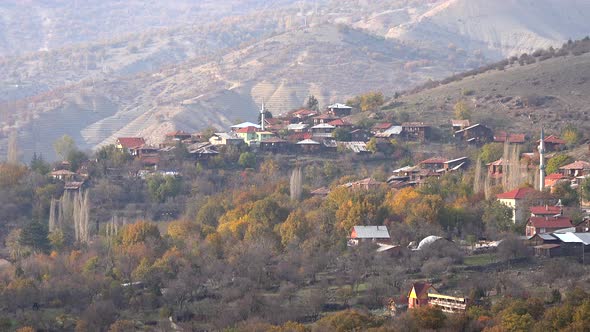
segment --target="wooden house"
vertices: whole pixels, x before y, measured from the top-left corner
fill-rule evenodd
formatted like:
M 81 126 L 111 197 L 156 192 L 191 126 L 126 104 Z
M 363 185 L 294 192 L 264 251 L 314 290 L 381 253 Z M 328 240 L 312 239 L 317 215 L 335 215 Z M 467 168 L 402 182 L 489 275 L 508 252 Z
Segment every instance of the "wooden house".
M 418 164 L 422 169 L 427 169 L 435 171 L 444 169 L 446 161 L 448 160 L 446 158 L 438 157 L 433 157 L 422 161 Z
M 355 129 L 350 132 L 351 141 L 361 141 L 365 142 L 369 140 L 371 137 L 372 136 L 371 133 L 366 130 L 362 129 Z
M 70 181 L 74 179 L 76 175 L 76 173 L 71 171 L 62 169 L 63 170 L 55 170 L 51 172 L 51 176 L 55 179 L 61 180 L 64 181 Z
M 532 218 L 533 217 L 549 217 L 560 216 L 563 214 L 563 210 L 561 206 L 555 206 L 543 205 L 541 206 L 532 206 L 529 208 L 531 213 Z
M 566 141 L 556 136 L 552 135 L 548 136 L 544 139 L 545 146 L 545 150 L 549 152 L 558 151 L 563 150 L 564 149 L 566 145 Z M 539 144 L 541 140 L 537 140 L 537 144 Z
M 275 153 L 286 152 L 288 151 L 291 144 L 287 141 L 277 137 L 269 137 L 259 142 L 259 146 L 261 151 L 271 152 Z
M 455 131 L 454 136 L 456 139 L 472 144 L 480 145 L 493 141 L 493 133 L 491 129 L 484 125 L 480 124 L 476 124 L 471 126 Z
M 402 124 L 402 132 L 401 134 L 404 139 L 409 140 L 413 140 L 424 141 L 430 138 L 430 133 L 431 127 L 423 122 L 407 122 Z
M 310 128 L 312 135 L 312 137 L 321 138 L 331 138 L 332 134 L 336 127 L 328 124 L 326 123 L 321 123 Z
M 188 133 L 181 130 L 177 130 L 179 131 L 175 131 L 167 133 L 166 133 L 165 137 L 165 141 L 169 142 L 172 141 L 179 141 L 190 140 L 192 137 L 192 135 Z
M 526 141 L 526 135 L 524 134 L 509 134 L 504 131 L 501 131 L 494 134 L 493 139 L 494 142 L 502 143 L 515 144 L 524 144 Z
M 315 141 L 311 139 L 306 139 L 296 143 L 297 146 L 301 152 L 307 153 L 311 153 L 318 152 L 322 150 L 323 146 L 320 142 Z
M 581 161 L 579 160 L 559 168 L 560 173 L 565 176 L 574 178 L 580 176 L 590 175 L 590 163 L 585 161 Z
M 314 117 L 313 118 L 313 124 L 316 125 L 322 124 L 324 123 L 328 123 L 339 118 L 339 117 L 333 115 L 328 113 L 325 113 L 318 116 Z
M 328 111 L 328 113 L 338 117 L 349 116 L 352 112 L 352 107 L 346 105 L 344 104 L 337 103 L 330 105 L 327 107 Z

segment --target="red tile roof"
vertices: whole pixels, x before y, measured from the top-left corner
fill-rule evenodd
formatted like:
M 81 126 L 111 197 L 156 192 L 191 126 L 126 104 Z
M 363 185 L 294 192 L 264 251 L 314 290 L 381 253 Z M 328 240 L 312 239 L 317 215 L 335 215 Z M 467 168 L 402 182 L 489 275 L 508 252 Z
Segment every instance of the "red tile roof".
M 523 188 L 519 188 L 514 190 L 499 194 L 496 197 L 499 199 L 523 199 L 525 198 L 532 193 L 536 192 L 533 188 L 525 187 Z
M 293 115 L 296 116 L 309 116 L 317 114 L 317 112 L 312 110 L 306 109 L 301 109 L 299 110 L 295 111 L 291 114 Z
M 559 180 L 565 177 L 564 176 L 564 175 L 560 173 L 553 173 L 548 175 L 544 178 L 547 180 Z
M 381 122 L 383 123 L 378 123 L 373 126 L 373 129 L 380 130 L 384 130 L 389 129 L 392 125 L 392 123 L 386 122 Z
M 508 134 L 502 131 L 497 133 L 494 136 L 494 141 L 497 142 L 520 143 L 524 143 L 526 139 L 526 138 L 525 134 Z
M 256 127 L 250 126 L 248 127 L 241 128 L 236 131 L 238 133 L 253 133 L 257 131 Z
M 500 159 L 490 163 L 486 164 L 488 166 L 500 166 L 504 165 L 504 162 L 502 158 Z
M 573 227 L 572 223 L 570 218 L 566 217 L 530 217 L 527 225 L 537 228 L 564 228 Z
M 531 206 L 530 209 L 531 213 L 535 215 L 552 215 L 550 216 L 561 214 L 562 210 L 561 207 L 557 206 Z
M 576 161 L 572 163 L 561 167 L 559 169 L 567 170 L 571 170 L 590 169 L 590 163 L 585 161 Z
M 556 136 L 552 135 L 550 135 L 544 139 L 544 142 L 548 143 L 557 144 L 566 144 L 566 141 Z M 537 141 L 538 142 L 541 140 Z
M 351 126 L 353 125 L 347 122 L 342 119 L 337 119 L 329 122 L 328 123 L 328 124 L 336 127 L 341 126 Z
M 312 133 L 308 132 L 300 132 L 298 133 L 294 133 L 288 136 L 287 139 L 290 141 L 299 141 L 312 138 Z
M 337 119 L 339 118 L 335 116 L 327 113 L 323 114 L 322 114 L 313 118 L 314 119 L 325 119 L 323 120 L 330 119 Z
M 125 148 L 134 148 L 139 147 L 145 144 L 145 142 L 144 138 L 140 137 L 121 137 L 117 139 L 117 140 L 122 147 Z

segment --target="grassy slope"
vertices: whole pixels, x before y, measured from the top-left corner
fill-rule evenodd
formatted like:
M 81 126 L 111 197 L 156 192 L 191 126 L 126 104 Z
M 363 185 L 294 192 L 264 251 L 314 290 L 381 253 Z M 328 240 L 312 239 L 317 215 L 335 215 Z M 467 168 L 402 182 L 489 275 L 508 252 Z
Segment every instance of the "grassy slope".
M 590 107 L 588 91 L 590 87 L 590 53 L 579 56 L 570 56 L 551 59 L 524 66 L 515 65 L 503 71 L 494 70 L 455 82 L 402 97 L 386 106 L 385 114 L 408 112 L 413 120 L 419 120 L 438 125 L 448 125 L 453 116 L 453 106 L 459 100 L 466 100 L 473 110 L 473 122 L 481 122 L 495 129 L 502 129 L 538 135 L 539 126 L 544 126 L 549 133 L 558 133 L 566 124 L 573 124 L 583 131 L 590 127 L 588 120 Z M 539 105 L 518 107 L 514 105 L 514 100 L 525 99 L 530 96 L 545 97 L 545 102 Z M 471 95 L 465 95 L 465 91 L 473 91 Z M 511 101 L 505 101 L 506 97 L 512 97 Z

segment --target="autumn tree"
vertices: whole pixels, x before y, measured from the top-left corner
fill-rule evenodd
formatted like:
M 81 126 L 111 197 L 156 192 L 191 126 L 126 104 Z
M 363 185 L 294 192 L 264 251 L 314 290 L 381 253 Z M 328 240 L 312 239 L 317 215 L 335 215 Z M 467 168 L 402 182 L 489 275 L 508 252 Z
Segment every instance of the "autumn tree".
M 415 320 L 416 324 L 421 328 L 427 330 L 436 330 L 440 329 L 445 325 L 446 317 L 441 309 L 435 306 L 424 306 L 418 308 L 412 309 L 410 312 L 411 317 Z
M 384 103 L 384 95 L 380 92 L 369 92 L 360 96 L 360 108 L 362 112 L 371 111 L 375 111 L 379 109 Z
M 158 228 L 156 224 L 144 221 L 137 221 L 137 222 L 123 226 L 119 233 L 119 241 L 121 245 L 125 247 L 139 243 L 144 242 L 148 239 L 152 238 L 157 240 L 160 239 L 160 233 Z
M 472 115 L 472 113 L 465 101 L 462 101 L 462 100 L 457 102 L 454 106 L 454 116 L 456 119 L 465 120 L 470 120 Z

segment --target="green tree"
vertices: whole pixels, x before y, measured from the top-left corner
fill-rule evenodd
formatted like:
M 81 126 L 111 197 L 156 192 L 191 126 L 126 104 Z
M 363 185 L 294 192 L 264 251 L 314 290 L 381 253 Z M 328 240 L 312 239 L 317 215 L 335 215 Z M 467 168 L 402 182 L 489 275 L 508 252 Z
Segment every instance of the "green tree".
M 50 164 L 46 162 L 41 154 L 37 155 L 37 153 L 34 153 L 30 165 L 31 170 L 40 174 L 44 175 L 48 174 L 51 170 L 51 168 Z
M 21 232 L 19 241 L 22 246 L 30 247 L 34 252 L 38 252 L 47 253 L 51 246 L 50 242 L 48 238 L 48 230 L 47 225 L 38 221 L 39 220 L 33 220 L 24 227 Z
M 315 96 L 314 95 L 310 95 L 308 98 L 306 106 L 309 110 L 319 111 L 319 102 Z
M 62 137 L 58 139 L 53 143 L 53 147 L 57 155 L 61 157 L 63 161 L 64 160 L 65 160 L 69 153 L 72 151 L 76 150 L 76 146 L 75 142 L 72 137 L 71 137 L 67 135 L 63 135 Z
M 583 180 L 580 186 L 581 192 L 580 190 L 581 197 L 583 200 L 587 202 L 590 201 L 590 178 L 587 178 Z
M 568 125 L 563 129 L 562 134 L 562 136 L 568 146 L 570 147 L 575 145 L 579 142 L 582 137 L 582 135 L 578 128 L 572 125 Z
M 149 177 L 147 181 L 148 191 L 152 199 L 157 202 L 164 202 L 168 198 L 177 196 L 181 192 L 182 186 L 182 180 L 180 177 L 168 175 L 164 176 L 160 175 L 154 175 Z
M 512 216 L 513 218 L 513 210 L 509 207 L 502 203 L 498 201 L 494 200 L 495 201 L 488 202 L 484 208 L 482 219 L 488 229 L 499 231 L 506 231 L 510 230 L 513 225 Z
M 336 141 L 350 141 L 351 139 L 351 134 L 349 130 L 345 128 L 341 127 L 340 127 L 338 128 L 337 128 L 333 131 L 332 136 Z
M 456 119 L 465 120 L 470 120 L 472 115 L 471 111 L 467 105 L 464 101 L 458 101 L 454 106 L 454 116 Z
M 548 160 L 546 168 L 546 174 L 550 174 L 558 172 L 559 168 L 572 162 L 573 158 L 568 155 L 562 154 L 558 155 L 557 155 L 552 158 Z
M 557 183 L 553 189 L 553 194 L 560 199 L 564 206 L 576 206 L 579 202 L 579 196 L 577 191 L 571 187 L 570 182 L 561 182 Z
M 240 154 L 238 162 L 239 165 L 244 168 L 254 168 L 256 165 L 256 156 L 254 153 L 250 152 L 244 152 Z
M 484 145 L 481 149 L 480 157 L 482 162 L 485 163 L 489 163 L 497 160 L 501 158 L 503 154 L 503 150 L 504 150 L 503 144 L 499 143 L 489 143 Z

